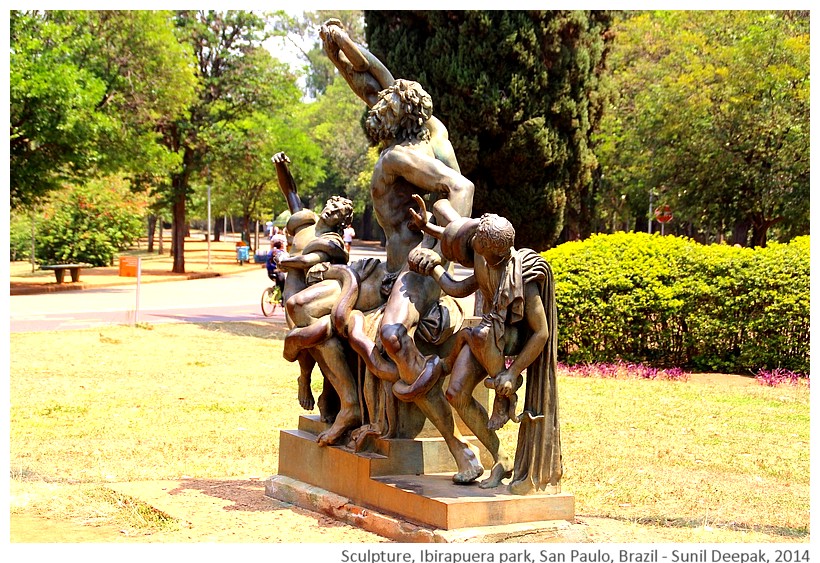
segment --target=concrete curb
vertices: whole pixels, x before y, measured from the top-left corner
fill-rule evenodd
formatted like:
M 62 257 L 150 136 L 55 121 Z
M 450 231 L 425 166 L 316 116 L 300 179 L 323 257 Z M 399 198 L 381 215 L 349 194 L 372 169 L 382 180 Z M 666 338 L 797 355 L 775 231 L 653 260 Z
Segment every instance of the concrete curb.
M 550 521 L 445 530 L 427 528 L 355 504 L 345 497 L 285 476 L 273 475 L 265 483 L 266 496 L 324 515 L 401 543 L 493 543 L 531 541 L 542 543 L 568 542 L 576 543 L 589 541 L 581 527 L 566 521 Z
M 26 285 L 15 287 L 14 284 L 23 282 L 10 282 L 10 296 L 54 293 L 68 291 L 74 291 L 90 289 L 97 289 L 135 285 L 135 281 L 130 279 L 126 282 L 114 282 L 98 284 L 90 284 L 82 282 L 57 284 L 55 283 Z M 175 277 L 164 277 L 161 279 L 147 279 L 143 278 L 140 283 L 144 284 L 177 281 L 183 281 L 208 278 L 219 277 L 227 274 L 216 272 L 198 272 Z

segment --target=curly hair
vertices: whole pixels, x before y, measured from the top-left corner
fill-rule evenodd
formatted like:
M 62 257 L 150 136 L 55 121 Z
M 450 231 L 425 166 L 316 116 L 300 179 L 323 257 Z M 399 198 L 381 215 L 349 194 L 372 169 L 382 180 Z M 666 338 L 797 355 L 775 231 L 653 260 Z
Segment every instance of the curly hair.
M 495 252 L 500 255 L 505 252 L 514 245 L 515 231 L 511 223 L 504 217 L 494 214 L 483 214 L 479 220 L 479 224 L 475 232 L 473 240 L 479 239 L 483 242 L 485 247 Z
M 327 201 L 326 206 L 332 204 L 343 212 L 342 219 L 339 226 L 342 228 L 350 224 L 351 224 L 354 211 L 352 200 L 337 195 L 333 195 Z
M 370 110 L 366 124 L 366 128 L 371 139 L 375 142 L 387 141 L 428 140 L 431 136 L 425 124 L 432 115 L 433 106 L 431 97 L 421 86 L 418 82 L 401 79 L 397 79 L 393 84 L 379 93 L 379 99 Z M 398 115 L 394 115 L 395 119 L 385 119 L 384 108 L 394 94 L 398 96 L 402 109 Z

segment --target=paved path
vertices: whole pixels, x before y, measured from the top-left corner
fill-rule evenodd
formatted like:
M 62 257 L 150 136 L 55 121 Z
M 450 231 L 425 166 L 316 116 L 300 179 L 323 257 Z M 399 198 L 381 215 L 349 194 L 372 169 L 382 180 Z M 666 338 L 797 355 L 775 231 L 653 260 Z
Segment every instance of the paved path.
M 255 263 L 240 273 L 212 278 L 161 282 L 141 285 L 139 289 L 139 307 L 137 311 L 137 289 L 135 285 L 69 291 L 32 295 L 10 296 L 9 307 L 11 332 L 55 330 L 67 330 L 114 324 L 182 322 L 255 321 L 285 322 L 281 308 L 269 319 L 262 315 L 260 303 L 262 291 L 271 284 L 263 267 Z M 379 248 L 354 248 L 350 255 L 352 260 L 368 257 L 384 258 L 384 250 Z M 468 270 L 458 269 L 457 277 L 468 275 Z M 464 307 L 472 307 L 470 299 Z

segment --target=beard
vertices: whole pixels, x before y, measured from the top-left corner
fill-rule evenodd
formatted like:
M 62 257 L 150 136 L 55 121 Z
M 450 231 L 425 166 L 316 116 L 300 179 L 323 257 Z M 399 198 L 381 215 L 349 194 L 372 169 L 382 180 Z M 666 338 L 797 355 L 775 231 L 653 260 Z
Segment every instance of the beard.
M 365 124 L 366 131 L 371 140 L 376 143 L 389 142 L 396 139 L 399 127 L 399 122 L 395 115 L 387 108 L 379 102 L 371 110 Z

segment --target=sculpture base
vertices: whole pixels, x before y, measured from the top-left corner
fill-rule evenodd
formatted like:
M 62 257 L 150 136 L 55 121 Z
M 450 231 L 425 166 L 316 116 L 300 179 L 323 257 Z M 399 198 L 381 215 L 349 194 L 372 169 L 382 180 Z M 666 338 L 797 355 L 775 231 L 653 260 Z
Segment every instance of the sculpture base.
M 439 530 L 447 530 L 549 521 L 574 521 L 574 495 L 568 493 L 516 495 L 508 494 L 504 485 L 494 489 L 481 489 L 476 481 L 469 485 L 455 485 L 451 479 L 457 468 L 441 436 L 412 439 L 375 439 L 369 452 L 356 452 L 344 446 L 321 447 L 316 442 L 316 436 L 323 426 L 316 416 L 301 416 L 298 430 L 284 430 L 280 432 L 279 475 L 340 495 L 354 504 L 400 518 L 409 522 Z M 265 493 L 273 497 L 275 486 Z

